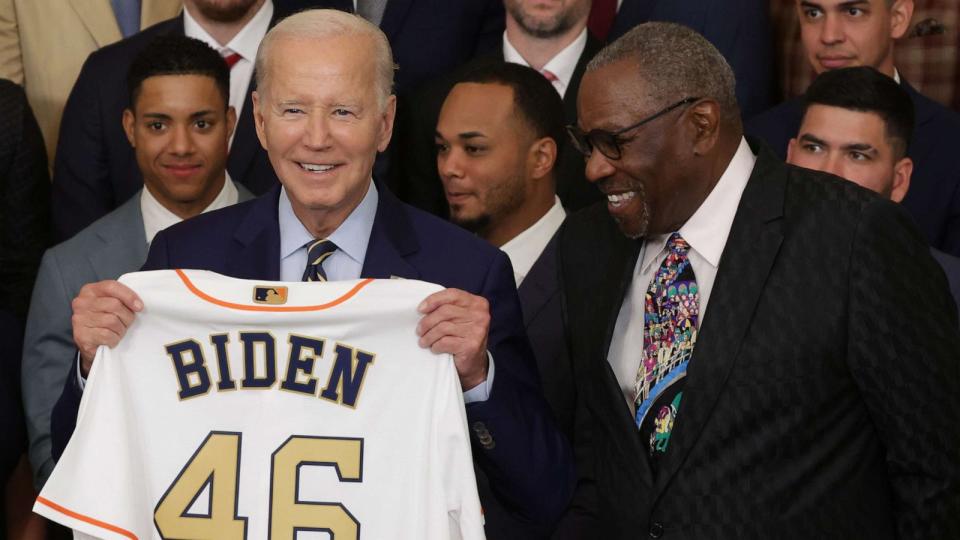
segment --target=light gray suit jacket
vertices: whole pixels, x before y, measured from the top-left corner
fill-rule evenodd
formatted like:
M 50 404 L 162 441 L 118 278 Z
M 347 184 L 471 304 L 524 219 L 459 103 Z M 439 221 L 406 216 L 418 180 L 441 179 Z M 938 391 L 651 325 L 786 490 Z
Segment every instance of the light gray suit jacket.
M 43 257 L 33 292 L 27 323 L 23 351 L 21 379 L 23 400 L 29 440 L 29 458 L 33 468 L 35 484 L 38 492 L 49 476 L 54 465 L 51 455 L 50 426 L 51 412 L 64 386 L 66 378 L 76 357 L 76 348 L 72 336 L 71 318 L 72 314 L 71 302 L 85 284 L 118 277 L 126 273 L 139 270 L 145 261 L 148 247 L 146 241 L 139 192 L 126 202 L 70 239 L 46 251 Z M 236 182 L 240 202 L 253 198 L 251 193 Z

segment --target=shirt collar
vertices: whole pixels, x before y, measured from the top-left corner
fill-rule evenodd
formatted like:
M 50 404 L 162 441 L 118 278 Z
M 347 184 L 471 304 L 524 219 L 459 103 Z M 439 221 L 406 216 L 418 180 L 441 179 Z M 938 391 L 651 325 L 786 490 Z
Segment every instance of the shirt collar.
M 144 229 L 146 239 L 149 244 L 158 232 L 183 220 L 161 204 L 145 186 L 141 191 L 140 203 Z M 214 199 L 201 213 L 219 209 L 238 203 L 239 192 L 227 172 L 225 174 L 225 182 L 219 193 Z
M 691 247 L 715 268 L 718 267 L 741 197 L 754 167 L 756 159 L 745 139 L 741 138 L 738 149 L 720 178 L 710 193 L 697 210 L 678 231 Z M 670 234 L 651 236 L 645 243 L 642 271 L 648 271 L 650 265 L 659 260 Z
M 273 0 L 266 0 L 257 12 L 229 43 L 222 45 L 215 40 L 192 16 L 187 9 L 183 10 L 185 35 L 202 41 L 221 53 L 226 49 L 239 54 L 246 60 L 254 61 L 259 45 L 267 31 L 274 12 Z
M 378 193 L 375 184 L 371 179 L 369 188 L 360 203 L 348 216 L 344 221 L 327 239 L 336 244 L 337 248 L 356 262 L 363 265 L 378 204 Z M 295 214 L 284 187 L 281 191 L 278 204 L 278 219 L 280 231 L 281 251 L 282 260 L 315 239 Z
M 559 198 L 555 196 L 554 204 L 538 221 L 502 246 L 501 250 L 507 254 L 513 267 L 516 283 L 518 287 L 542 253 L 544 249 L 564 221 L 566 214 Z
M 576 39 L 547 62 L 543 68 L 552 72 L 562 84 L 564 89 L 569 85 L 579 59 L 585 48 L 587 40 L 587 31 L 585 27 Z M 530 67 L 529 64 L 508 40 L 506 32 L 503 33 L 503 55 L 506 62 L 519 64 Z

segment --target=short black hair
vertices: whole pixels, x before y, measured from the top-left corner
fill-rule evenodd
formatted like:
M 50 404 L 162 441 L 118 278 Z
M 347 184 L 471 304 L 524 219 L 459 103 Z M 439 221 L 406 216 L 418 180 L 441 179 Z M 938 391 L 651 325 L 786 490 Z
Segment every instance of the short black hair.
M 529 67 L 518 64 L 503 62 L 491 62 L 466 71 L 463 75 L 457 78 L 456 83 L 499 84 L 513 89 L 513 100 L 515 109 L 532 129 L 536 138 L 550 137 L 555 141 L 559 149 L 565 137 L 563 102 L 553 85 L 539 72 Z
M 158 36 L 149 42 L 135 57 L 127 73 L 127 83 L 129 91 L 130 107 L 133 108 L 144 81 L 150 77 L 169 75 L 200 75 L 212 78 L 224 100 L 225 108 L 229 106 L 230 78 L 230 69 L 220 54 L 205 43 L 197 39 L 175 34 L 167 34 Z
M 871 67 L 861 66 L 826 71 L 820 74 L 811 84 L 803 97 L 803 115 L 810 106 L 816 104 L 864 112 L 870 112 L 879 115 L 884 122 L 887 138 L 891 141 L 896 159 L 906 156 L 913 133 L 915 116 L 914 106 L 910 95 L 893 79 L 879 72 Z

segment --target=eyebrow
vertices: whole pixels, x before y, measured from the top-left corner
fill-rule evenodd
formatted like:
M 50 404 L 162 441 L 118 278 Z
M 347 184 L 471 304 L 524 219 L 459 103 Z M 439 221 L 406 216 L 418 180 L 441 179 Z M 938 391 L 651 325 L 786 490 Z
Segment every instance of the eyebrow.
M 805 142 L 809 142 L 820 145 L 825 146 L 830 146 L 827 142 L 813 135 L 808 133 L 803 133 L 799 138 L 799 140 Z
M 864 143 L 852 143 L 841 146 L 843 150 L 852 150 L 870 154 L 874 155 L 878 154 L 878 150 L 870 144 Z
M 834 7 L 841 10 L 846 9 L 852 7 L 856 7 L 865 5 L 869 6 L 869 0 L 848 0 L 850 1 L 843 2 Z M 821 9 L 825 7 L 820 4 L 806 0 L 799 2 L 802 7 L 816 8 Z
M 467 140 L 473 139 L 481 137 L 486 137 L 486 135 L 480 132 L 473 131 L 456 134 L 458 139 Z M 438 138 L 443 139 L 444 137 L 439 131 L 435 131 L 435 137 Z
M 151 112 L 147 112 L 142 115 L 144 117 L 153 119 L 168 120 L 173 118 L 170 115 L 162 113 Z

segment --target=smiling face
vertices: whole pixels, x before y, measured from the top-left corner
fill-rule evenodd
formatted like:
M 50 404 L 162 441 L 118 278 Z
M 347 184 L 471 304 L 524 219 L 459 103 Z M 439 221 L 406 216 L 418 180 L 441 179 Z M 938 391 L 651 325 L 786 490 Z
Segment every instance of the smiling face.
M 451 220 L 469 230 L 480 232 L 492 223 L 501 224 L 522 207 L 527 196 L 528 150 L 534 139 L 529 127 L 520 119 L 514 107 L 513 90 L 507 86 L 496 84 L 460 83 L 453 88 L 445 101 L 438 120 L 436 142 L 438 150 L 437 163 L 450 211 Z
M 223 187 L 229 138 L 233 130 L 235 115 L 232 108 L 228 109 L 223 97 L 212 77 L 197 75 L 166 75 L 149 77 L 143 81 L 136 96 L 133 110 L 124 110 L 123 123 L 129 142 L 134 148 L 138 165 L 143 175 L 145 188 L 165 207 L 182 218 L 198 214 L 210 204 Z
M 808 108 L 796 139 L 792 139 L 789 144 L 787 162 L 798 166 L 830 173 L 846 179 L 896 201 L 902 200 L 908 188 L 912 164 L 909 158 L 898 158 L 882 117 L 876 113 L 858 111 L 812 103 Z
M 802 39 L 810 64 L 817 73 L 838 68 L 867 65 L 892 77 L 894 72 L 893 48 L 895 39 L 902 37 L 908 28 L 913 8 L 912 0 L 896 0 L 889 5 L 887 0 L 797 0 Z
M 265 85 L 254 94 L 254 116 L 258 137 L 290 199 L 296 215 L 316 237 L 324 237 L 333 231 L 361 201 L 369 188 L 376 153 L 387 148 L 392 131 L 396 99 L 391 95 L 381 108 L 379 104 L 375 62 L 371 40 L 362 36 L 347 35 L 316 39 L 280 38 L 271 46 Z
M 595 184 L 607 198 L 607 209 L 624 234 L 631 238 L 641 238 L 649 233 L 658 234 L 674 231 L 685 222 L 702 201 L 693 201 L 690 194 L 700 193 L 696 174 L 691 168 L 693 153 L 681 152 L 687 131 L 683 121 L 689 109 L 682 107 L 621 136 L 622 157 L 617 160 L 609 159 L 595 149 L 587 160 L 586 173 L 588 181 Z M 579 125 L 584 132 L 597 129 L 614 132 L 632 124 L 662 108 L 665 104 L 651 103 L 636 63 L 629 59 L 623 59 L 591 71 L 584 76 L 578 97 Z

